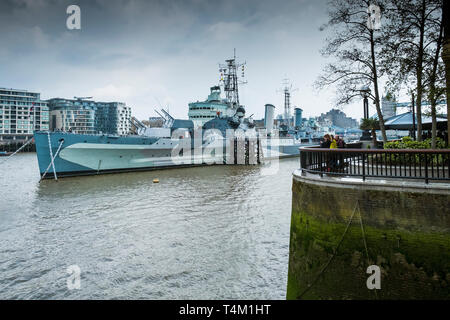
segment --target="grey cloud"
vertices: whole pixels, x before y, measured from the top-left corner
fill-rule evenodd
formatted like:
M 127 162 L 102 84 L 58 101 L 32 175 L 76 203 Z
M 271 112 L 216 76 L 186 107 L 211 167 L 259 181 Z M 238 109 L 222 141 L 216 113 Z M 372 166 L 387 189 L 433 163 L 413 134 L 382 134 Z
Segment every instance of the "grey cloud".
M 218 78 L 217 64 L 232 55 L 233 48 L 237 48 L 239 57 L 248 61 L 246 76 L 249 82 L 242 90 L 242 100 L 246 105 L 249 113 L 255 113 L 256 117 L 262 117 L 264 104 L 268 102 L 277 104 L 277 111 L 281 113 L 282 96 L 275 91 L 281 86 L 281 79 L 287 74 L 300 90 L 293 96 L 293 103 L 304 108 L 307 115 L 328 110 L 331 106 L 331 93 L 319 97 L 312 90 L 312 85 L 324 62 L 319 53 L 324 35 L 317 30 L 326 20 L 326 7 L 324 1 L 275 0 L 221 1 L 193 0 L 189 1 L 87 0 L 78 1 L 34 0 L 8 0 L 0 2 L 0 28 L 5 31 L 0 34 L 0 56 L 0 86 L 15 87 L 41 91 L 45 97 L 60 96 L 88 95 L 93 92 L 101 95 L 112 94 L 121 88 L 125 92 L 114 95 L 132 106 L 135 114 L 142 118 L 149 116 L 156 104 L 154 97 L 171 104 L 171 112 L 178 117 L 187 117 L 187 102 L 205 98 L 211 85 L 217 84 Z M 82 28 L 79 32 L 66 30 L 66 7 L 71 4 L 80 5 L 82 14 Z

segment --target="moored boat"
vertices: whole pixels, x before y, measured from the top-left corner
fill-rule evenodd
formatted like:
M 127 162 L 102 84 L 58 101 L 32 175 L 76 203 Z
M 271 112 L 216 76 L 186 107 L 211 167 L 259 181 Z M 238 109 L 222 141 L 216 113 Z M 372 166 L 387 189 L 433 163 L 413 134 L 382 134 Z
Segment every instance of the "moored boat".
M 0 152 L 0 156 L 10 156 L 12 153 L 13 152 L 1 151 Z

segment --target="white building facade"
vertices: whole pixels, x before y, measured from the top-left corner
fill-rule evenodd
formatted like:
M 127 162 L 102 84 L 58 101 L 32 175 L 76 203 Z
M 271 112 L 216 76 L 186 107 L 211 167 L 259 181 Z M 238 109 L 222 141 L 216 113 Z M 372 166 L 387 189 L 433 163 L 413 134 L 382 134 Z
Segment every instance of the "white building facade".
M 32 135 L 34 130 L 41 131 L 49 130 L 49 109 L 46 101 L 40 100 L 40 93 L 31 92 L 24 90 L 4 88 L 0 88 L 0 142 L 6 143 L 17 140 L 22 141 L 29 139 Z

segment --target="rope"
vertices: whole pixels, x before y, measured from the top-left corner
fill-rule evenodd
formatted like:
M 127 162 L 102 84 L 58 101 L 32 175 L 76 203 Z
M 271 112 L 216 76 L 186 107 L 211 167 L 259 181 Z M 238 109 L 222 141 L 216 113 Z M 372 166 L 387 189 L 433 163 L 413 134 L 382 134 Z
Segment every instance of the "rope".
M 54 164 L 54 161 L 58 154 L 64 142 L 62 139 L 57 150 L 54 156 L 55 157 L 51 157 L 51 161 L 41 178 L 40 181 L 44 178 L 51 166 L 53 166 L 54 173 L 55 179 L 56 181 L 57 179 L 56 172 Z M 52 152 L 50 147 L 50 153 L 52 156 Z
M 364 229 L 362 217 L 360 209 L 358 205 L 359 211 L 360 223 L 362 232 L 364 245 L 366 253 L 367 266 L 371 265 L 370 264 L 369 257 L 368 248 L 366 240 L 366 237 Z M 377 291 L 376 290 L 374 291 L 376 299 L 378 299 Z
M 4 163 L 13 156 L 18 153 L 30 143 L 35 139 L 33 138 L 30 139 L 17 150 L 15 152 L 4 159 L 2 163 Z
M 340 246 L 347 232 L 355 214 L 357 206 L 359 209 L 358 204 L 358 202 L 357 202 L 354 209 L 349 221 L 341 238 L 338 244 L 333 253 L 333 254 L 328 261 L 321 271 L 313 281 L 297 298 L 297 299 L 301 299 L 310 289 L 318 280 L 326 270 L 332 261 L 335 257 Z
M 367 264 L 369 265 L 370 264 L 369 259 L 368 249 L 366 241 L 365 231 L 364 230 L 362 218 L 360 209 L 359 212 L 360 222 L 363 238 L 364 245 L 366 253 Z
M 48 132 L 48 141 L 49 149 L 51 160 L 51 165 L 52 165 L 55 178 L 56 181 L 57 179 L 56 174 L 56 170 L 54 164 L 53 154 L 51 146 L 51 141 L 50 132 Z

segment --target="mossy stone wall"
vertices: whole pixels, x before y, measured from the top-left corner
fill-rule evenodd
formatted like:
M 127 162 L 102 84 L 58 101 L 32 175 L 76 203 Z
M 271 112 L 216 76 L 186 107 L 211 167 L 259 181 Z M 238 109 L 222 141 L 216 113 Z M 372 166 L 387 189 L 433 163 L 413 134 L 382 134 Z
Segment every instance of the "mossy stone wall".
M 290 241 L 290 249 L 287 294 L 287 299 L 450 299 L 450 192 L 434 192 L 430 190 L 406 190 L 401 188 L 397 190 L 345 185 L 317 183 L 296 176 L 293 181 L 293 196 Z M 366 284 L 367 278 L 371 275 L 366 273 L 367 266 L 376 264 L 381 268 L 381 290 L 369 290 Z

